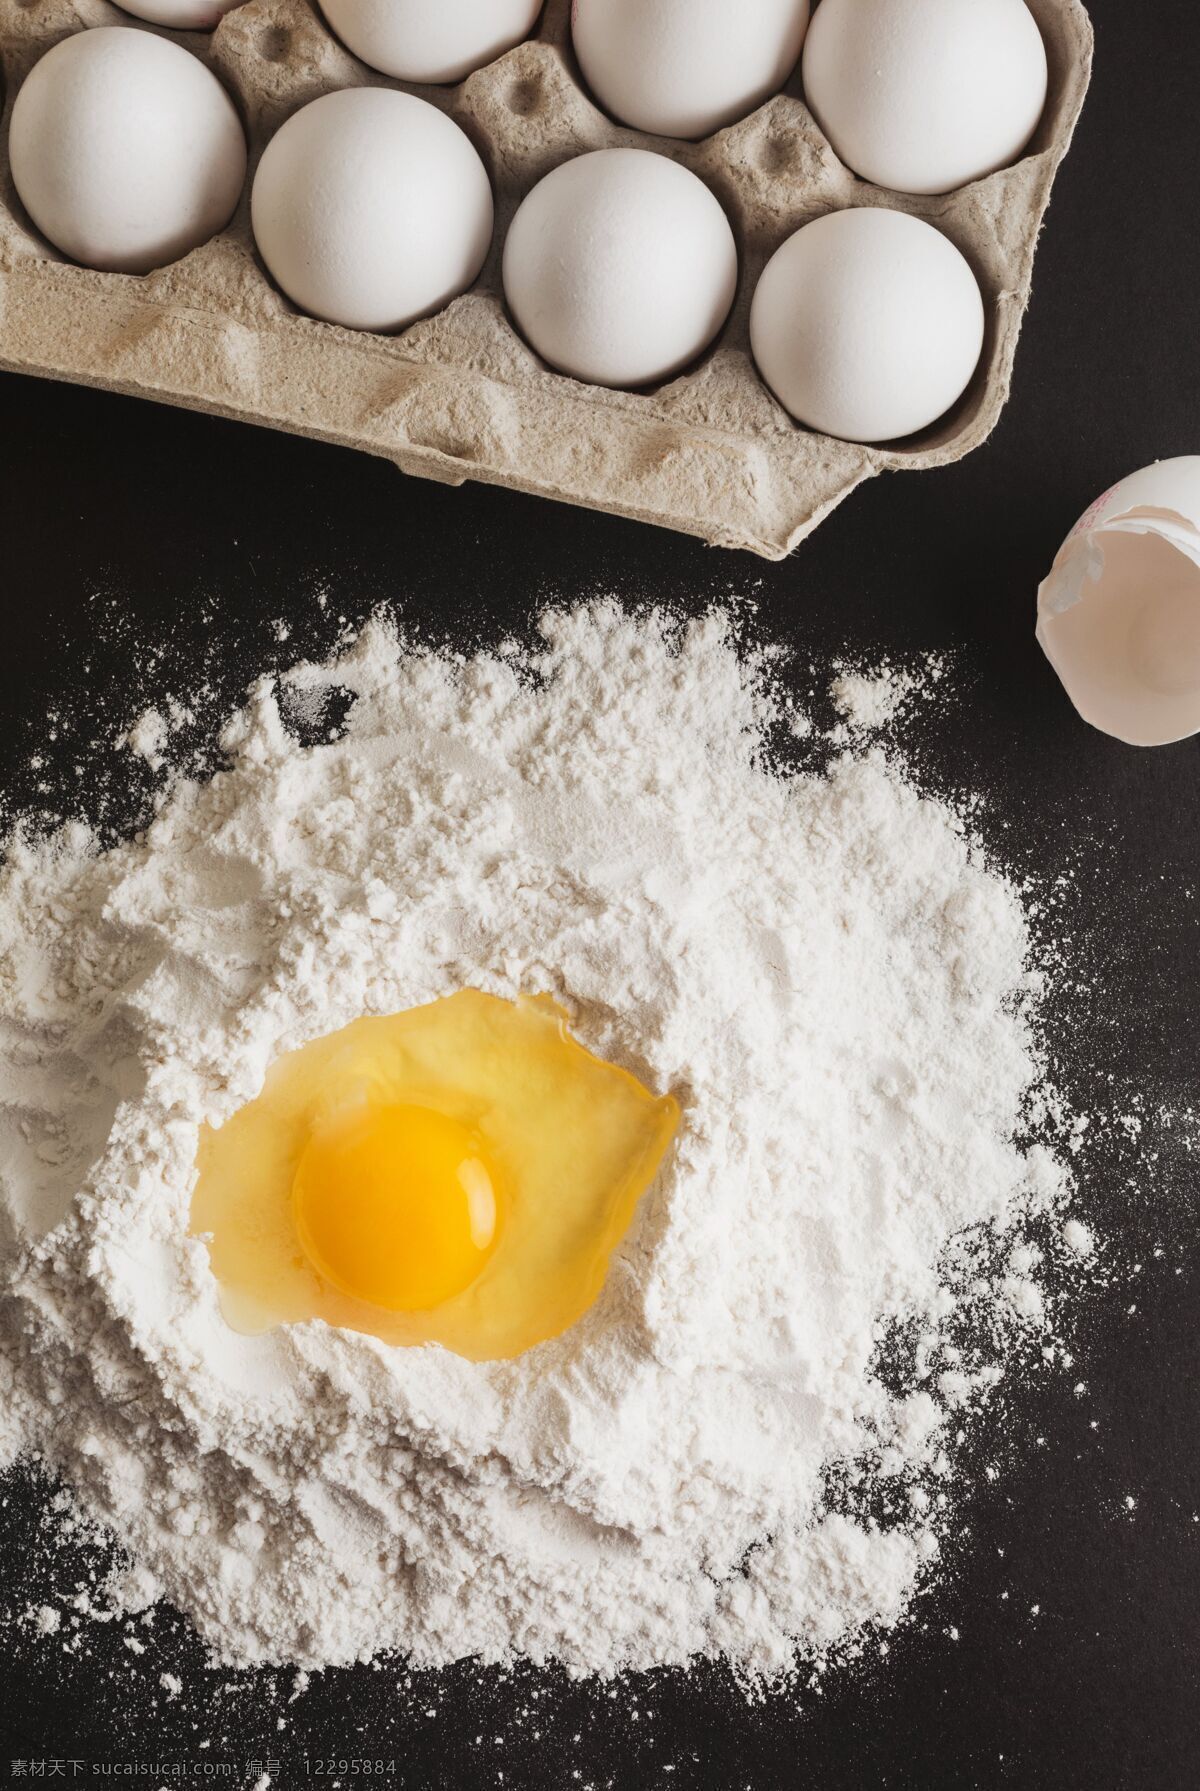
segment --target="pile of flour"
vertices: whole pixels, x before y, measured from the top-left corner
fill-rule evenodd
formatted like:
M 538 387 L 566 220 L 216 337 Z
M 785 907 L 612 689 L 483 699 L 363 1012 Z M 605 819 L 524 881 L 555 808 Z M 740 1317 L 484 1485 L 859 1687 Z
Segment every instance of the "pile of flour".
M 688 625 L 602 603 L 543 617 L 540 648 L 464 659 L 408 645 L 378 621 L 329 663 L 258 682 L 222 737 L 228 768 L 206 779 L 170 775 L 145 835 L 105 851 L 82 826 L 10 841 L 0 888 L 0 1394 L 3 1454 L 38 1451 L 128 1553 L 127 1597 L 172 1599 L 224 1660 L 324 1665 L 401 1649 L 418 1665 L 524 1656 L 592 1674 L 721 1655 L 755 1678 L 901 1617 L 933 1556 L 955 1408 L 998 1374 L 949 1341 L 966 1299 L 1021 1328 L 1041 1322 L 1035 1249 L 1022 1245 L 948 1286 L 945 1251 L 954 1235 L 1005 1237 L 1024 1214 L 1059 1210 L 1065 1177 L 1048 1149 L 1018 1142 L 1042 1083 L 1027 924 L 1016 889 L 985 862 L 956 816 L 865 745 L 819 774 L 775 769 L 765 742 L 787 733 L 788 705 L 722 613 Z M 247 1339 L 222 1322 L 204 1242 L 186 1236 L 198 1132 L 254 1097 L 274 1057 L 359 1017 L 424 1003 L 463 987 L 553 993 L 585 1044 L 682 1101 L 682 1132 L 593 1309 L 570 1333 L 513 1361 L 477 1365 L 435 1348 L 400 1350 L 313 1323 Z M 905 1373 L 878 1370 L 890 1319 L 915 1341 Z M 162 718 L 146 732 L 157 762 L 170 752 Z

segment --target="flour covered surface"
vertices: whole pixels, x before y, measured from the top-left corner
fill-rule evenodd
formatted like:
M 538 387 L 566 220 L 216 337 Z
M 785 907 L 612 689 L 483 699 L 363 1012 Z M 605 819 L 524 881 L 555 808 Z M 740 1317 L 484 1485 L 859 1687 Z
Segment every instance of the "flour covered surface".
M 1047 1106 L 1028 915 L 1018 889 L 987 860 L 952 807 L 927 795 L 862 732 L 826 765 L 799 770 L 773 748 L 805 733 L 773 669 L 720 610 L 690 622 L 601 602 L 542 616 L 539 646 L 462 656 L 415 645 L 380 618 L 330 660 L 259 680 L 221 735 L 226 768 L 204 777 L 170 773 L 162 728 L 150 728 L 163 782 L 153 821 L 135 839 L 107 847 L 79 823 L 45 836 L 17 827 L 0 880 L 0 1364 L 4 1455 L 39 1454 L 128 1555 L 143 1603 L 162 1595 L 189 1616 L 219 1660 L 324 1666 L 396 1651 L 420 1667 L 524 1657 L 590 1676 L 718 1657 L 755 1683 L 902 1617 L 938 1554 L 938 1498 L 958 1406 L 1000 1376 L 995 1357 L 954 1331 L 971 1300 L 987 1302 L 989 1338 L 1045 1322 L 1035 1248 L 1009 1248 L 1015 1227 L 1065 1207 L 1070 1178 L 1029 1125 Z M 614 1252 L 599 1296 L 565 1332 L 509 1360 L 472 1360 L 432 1343 L 406 1348 L 313 1319 L 246 1336 L 226 1322 L 205 1239 L 188 1231 L 200 1138 L 254 1101 L 277 1060 L 366 1017 L 397 1014 L 469 989 L 508 1001 L 551 996 L 582 1047 L 680 1103 L 675 1141 Z M 880 1365 L 896 1326 L 916 1341 L 904 1373 Z

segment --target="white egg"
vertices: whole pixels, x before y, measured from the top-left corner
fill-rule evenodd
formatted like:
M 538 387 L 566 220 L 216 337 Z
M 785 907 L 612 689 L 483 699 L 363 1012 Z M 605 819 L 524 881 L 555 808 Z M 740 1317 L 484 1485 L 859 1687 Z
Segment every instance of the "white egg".
M 349 49 L 370 66 L 388 75 L 415 82 L 444 84 L 461 81 L 474 70 L 489 63 L 529 35 L 541 11 L 543 0 L 432 0 L 320 0 L 328 22 Z
M 592 152 L 560 165 L 533 188 L 514 218 L 505 246 L 503 273 L 506 298 L 517 326 L 537 352 L 554 367 L 591 384 L 630 388 L 665 379 L 687 365 L 709 345 L 727 318 L 737 286 L 738 258 L 733 233 L 720 203 L 697 176 L 664 156 L 643 150 L 622 148 Z
M 356 329 L 393 332 L 444 306 L 475 281 L 487 254 L 493 232 L 493 197 L 486 169 L 468 137 L 452 120 L 421 98 L 385 89 L 357 88 L 326 94 L 300 109 L 281 127 L 264 152 L 252 189 L 252 223 L 257 244 L 270 273 L 298 307 L 322 319 Z
M 226 13 L 243 4 L 245 0 L 117 0 L 117 4 L 126 12 L 149 22 L 178 29 L 213 29 Z
M 911 193 L 942 193 L 964 185 L 1015 161 L 1025 148 L 1042 115 L 1047 93 L 1047 57 L 1041 34 L 1024 0 L 822 0 L 805 45 L 803 68 L 805 93 L 810 109 L 839 158 L 858 175 L 880 186 Z
M 703 137 L 748 114 L 785 84 L 798 61 L 809 17 L 808 0 L 623 0 L 573 0 L 573 44 L 583 75 L 597 100 L 618 119 L 641 130 L 687 139 Z
M 246 144 L 237 111 L 218 79 L 183 46 L 134 28 L 93 28 L 62 39 L 36 63 L 17 94 L 10 125 L 10 159 L 14 185 L 33 222 L 63 253 L 91 267 L 113 272 L 142 273 L 175 260 L 219 232 L 234 212 L 246 175 Z
M 975 275 L 957 248 L 934 227 L 900 212 L 872 207 L 830 213 L 803 227 L 784 243 L 765 268 L 751 306 L 751 344 L 763 379 L 795 419 L 824 434 L 864 443 L 898 439 L 919 431 L 944 414 L 964 392 L 980 359 L 984 334 L 984 306 Z

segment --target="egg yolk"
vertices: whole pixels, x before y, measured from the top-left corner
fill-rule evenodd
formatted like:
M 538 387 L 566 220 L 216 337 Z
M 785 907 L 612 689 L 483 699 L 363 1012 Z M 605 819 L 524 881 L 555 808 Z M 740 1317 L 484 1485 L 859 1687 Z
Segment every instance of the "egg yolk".
M 407 1011 L 359 1018 L 278 1058 L 267 1070 L 260 1093 L 198 1139 L 191 1234 L 205 1239 L 223 1314 L 232 1328 L 247 1335 L 316 1320 L 402 1348 L 434 1344 L 474 1361 L 512 1359 L 577 1323 L 602 1292 L 611 1262 L 671 1145 L 681 1114 L 672 1095 L 652 1093 L 631 1071 L 594 1055 L 570 1034 L 564 1011 L 544 995 L 510 1001 L 468 988 Z
M 494 1178 L 471 1131 L 454 1119 L 419 1105 L 371 1106 L 323 1125 L 310 1139 L 300 1159 L 291 1193 L 299 1243 L 316 1271 L 347 1295 L 393 1311 L 426 1311 L 464 1291 L 479 1275 L 497 1234 L 497 1204 Z

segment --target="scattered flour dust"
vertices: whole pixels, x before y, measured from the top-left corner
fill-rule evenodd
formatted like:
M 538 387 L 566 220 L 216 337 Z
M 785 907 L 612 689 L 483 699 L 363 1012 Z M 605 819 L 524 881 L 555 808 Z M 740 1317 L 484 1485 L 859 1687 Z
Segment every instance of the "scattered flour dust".
M 914 699 L 932 697 L 945 675 L 945 661 L 937 654 L 928 654 L 919 669 L 895 666 L 886 661 L 869 669 L 842 665 L 837 668 L 829 692 L 835 708 L 843 720 L 834 737 L 842 743 L 853 737 L 880 731 L 892 724 Z
M 136 840 L 105 849 L 78 823 L 45 839 L 17 829 L 0 880 L 0 1400 L 4 1455 L 39 1454 L 131 1561 L 121 1593 L 136 1607 L 164 1595 L 189 1615 L 219 1660 L 316 1668 L 396 1649 L 423 1668 L 459 1659 L 558 1661 L 580 1676 L 721 1656 L 754 1684 L 902 1618 L 935 1561 L 962 1407 L 997 1381 L 1013 1340 L 1046 1323 L 1036 1247 L 1012 1242 L 1040 1214 L 1058 1236 L 1068 1200 L 1068 1175 L 1025 1123 L 1046 1102 L 1028 924 L 1016 888 L 985 861 L 961 820 L 865 741 L 821 771 L 782 771 L 766 748 L 788 716 L 767 657 L 749 650 L 720 611 L 690 625 L 601 603 L 545 615 L 538 649 L 465 658 L 410 645 L 377 620 L 330 662 L 257 683 L 221 738 L 228 768 L 204 779 L 167 774 L 152 824 Z M 516 1360 L 477 1365 L 435 1348 L 399 1349 L 313 1323 L 247 1339 L 222 1322 L 203 1241 L 186 1235 L 198 1131 L 254 1097 L 274 1057 L 356 1018 L 431 1001 L 462 987 L 553 993 L 585 1043 L 683 1102 L 682 1134 L 590 1313 L 566 1335 Z M 303 747 L 299 731 L 349 692 L 349 722 Z M 128 738 L 160 762 L 171 730 L 156 713 Z

